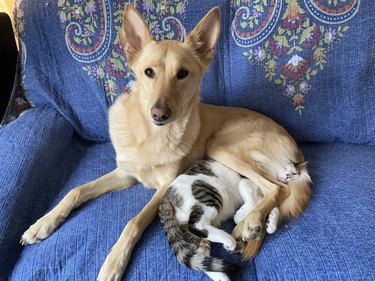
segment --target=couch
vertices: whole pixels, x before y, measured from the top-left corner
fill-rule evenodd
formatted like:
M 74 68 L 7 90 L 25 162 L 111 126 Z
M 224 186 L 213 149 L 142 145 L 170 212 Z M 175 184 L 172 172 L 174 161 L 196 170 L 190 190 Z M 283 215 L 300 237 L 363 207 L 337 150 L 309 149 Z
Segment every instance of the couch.
M 182 40 L 205 13 L 214 6 L 220 6 L 222 31 L 215 56 L 202 84 L 202 100 L 208 103 L 249 108 L 269 116 L 285 127 L 298 142 L 307 160 L 313 184 L 311 201 L 301 217 L 281 224 L 275 234 L 267 236 L 257 257 L 241 263 L 242 270 L 232 276 L 233 280 L 375 280 L 375 63 L 375 2 L 355 0 L 259 0 L 205 1 L 169 0 L 131 0 L 145 18 L 157 40 L 167 39 Z M 22 233 L 38 218 L 53 208 L 69 190 L 108 172 L 115 167 L 115 155 L 108 136 L 108 108 L 120 94 L 127 94 L 134 78 L 128 66 L 119 38 L 124 4 L 123 0 L 73 0 L 43 1 L 17 0 L 15 10 L 15 23 L 20 49 L 12 101 L 0 131 L 0 280 L 94 280 L 106 256 L 129 219 L 136 215 L 155 192 L 137 185 L 130 189 L 109 193 L 80 207 L 47 239 L 38 244 L 23 247 L 19 243 Z M 122 280 L 209 280 L 204 274 L 187 269 L 178 263 L 168 245 L 160 224 L 157 218 L 147 229 L 135 249 Z M 214 245 L 213 254 L 240 263 L 240 256 L 227 254 L 219 245 Z M 234 225 L 230 220 L 224 226 L 228 231 Z

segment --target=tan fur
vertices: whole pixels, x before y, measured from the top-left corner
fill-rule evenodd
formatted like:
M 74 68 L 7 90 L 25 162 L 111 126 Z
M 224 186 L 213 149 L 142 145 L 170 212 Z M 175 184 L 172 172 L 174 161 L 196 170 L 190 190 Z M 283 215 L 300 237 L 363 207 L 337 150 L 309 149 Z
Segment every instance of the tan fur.
M 70 212 L 84 202 L 97 197 L 108 191 L 129 187 L 137 181 L 158 190 L 139 215 L 129 222 L 107 258 L 99 274 L 98 280 L 119 280 L 128 262 L 132 249 L 141 236 L 143 231 L 156 215 L 160 199 L 166 189 L 177 175 L 189 167 L 198 159 L 208 157 L 220 162 L 239 173 L 251 179 L 264 192 L 264 197 L 257 206 L 236 229 L 235 233 L 244 240 L 259 238 L 264 236 L 263 229 L 264 221 L 269 212 L 276 206 L 280 206 L 280 217 L 298 216 L 309 199 L 309 185 L 310 179 L 305 169 L 303 176 L 287 185 L 278 181 L 276 170 L 291 162 L 304 162 L 303 157 L 295 142 L 284 129 L 270 119 L 258 113 L 245 109 L 215 106 L 200 103 L 199 90 L 202 77 L 207 69 L 214 52 L 220 29 L 219 12 L 217 8 L 211 10 L 200 22 L 183 43 L 174 41 L 154 42 L 139 13 L 128 3 L 125 8 L 121 38 L 128 58 L 128 62 L 137 77 L 130 94 L 121 96 L 109 110 L 109 123 L 111 140 L 116 152 L 117 169 L 99 179 L 74 189 L 62 200 L 56 208 L 39 220 L 26 231 L 22 238 L 21 243 L 34 243 L 49 236 Z M 155 125 L 151 117 L 151 110 L 155 104 L 167 105 L 171 112 L 168 122 L 162 126 Z M 245 252 L 245 258 L 256 254 L 260 245 L 260 241 L 256 244 L 250 242 Z M 183 79 L 177 79 L 177 74 L 181 69 L 188 70 L 188 76 Z M 155 74 L 152 78 L 145 76 L 145 68 L 152 68 Z

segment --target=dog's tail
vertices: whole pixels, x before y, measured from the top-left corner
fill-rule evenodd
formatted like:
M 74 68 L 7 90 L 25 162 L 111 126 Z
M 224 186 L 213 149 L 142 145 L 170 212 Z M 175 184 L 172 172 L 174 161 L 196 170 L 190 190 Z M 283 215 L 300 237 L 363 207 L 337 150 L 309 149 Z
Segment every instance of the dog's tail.
M 298 217 L 302 212 L 306 206 L 310 199 L 311 193 L 310 187 L 311 179 L 308 173 L 305 162 L 299 167 L 299 174 L 300 174 L 298 178 L 289 182 L 288 186 L 290 190 L 290 195 L 280 204 L 279 209 L 280 213 L 279 222 L 280 224 L 282 221 L 291 217 Z M 242 255 L 243 259 L 249 259 L 254 257 L 258 252 L 265 236 L 265 230 L 263 230 L 259 240 L 253 240 L 247 242 Z
M 280 222 L 291 217 L 298 217 L 302 212 L 306 206 L 310 199 L 311 193 L 310 187 L 311 179 L 309 175 L 307 170 L 306 163 L 299 164 L 298 170 L 299 172 L 299 177 L 296 179 L 289 182 L 288 186 L 290 190 L 290 195 L 281 203 L 279 207 L 280 213 L 280 218 L 279 222 Z
M 250 240 L 246 242 L 245 247 L 243 251 L 242 257 L 245 261 L 246 260 L 253 258 L 258 252 L 263 241 L 265 237 L 266 231 L 264 230 L 263 229 L 258 240 Z
M 218 258 L 212 257 L 209 254 L 209 242 L 195 235 L 188 231 L 183 231 L 177 221 L 175 215 L 175 210 L 171 201 L 164 196 L 159 207 L 159 215 L 160 221 L 167 236 L 169 244 L 180 263 L 188 267 L 198 271 L 208 272 L 218 272 L 231 273 L 239 270 L 239 266 Z

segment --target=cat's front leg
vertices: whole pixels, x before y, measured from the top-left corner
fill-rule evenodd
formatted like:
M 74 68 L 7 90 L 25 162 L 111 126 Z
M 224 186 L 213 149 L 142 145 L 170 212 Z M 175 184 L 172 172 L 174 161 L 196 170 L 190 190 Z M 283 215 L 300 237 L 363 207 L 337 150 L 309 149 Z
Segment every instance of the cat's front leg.
M 237 211 L 235 215 L 234 216 L 234 220 L 236 224 L 244 220 L 247 215 L 254 209 L 259 200 L 261 196 L 262 195 L 257 193 L 259 189 L 253 182 L 246 178 L 242 178 L 239 183 L 238 188 L 239 193 L 244 203 Z
M 232 251 L 236 249 L 237 243 L 235 239 L 228 233 L 211 225 L 207 224 L 198 224 L 200 223 L 196 224 L 196 228 L 207 233 L 206 239 L 210 241 L 215 243 L 219 243 L 223 244 L 223 247 L 228 251 Z
M 249 203 L 245 203 L 238 209 L 234 216 L 234 222 L 237 224 L 242 221 L 244 220 L 247 215 L 254 207 L 253 205 Z

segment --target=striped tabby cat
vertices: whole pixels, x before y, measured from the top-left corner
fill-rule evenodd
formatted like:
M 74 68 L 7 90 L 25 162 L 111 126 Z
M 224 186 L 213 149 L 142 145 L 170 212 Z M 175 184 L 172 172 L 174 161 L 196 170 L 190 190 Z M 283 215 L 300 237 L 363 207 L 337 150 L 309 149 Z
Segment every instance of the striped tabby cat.
M 236 247 L 236 241 L 231 235 L 217 227 L 222 222 L 234 216 L 235 223 L 242 221 L 248 213 L 252 210 L 263 195 L 257 187 L 248 179 L 243 177 L 221 164 L 211 160 L 200 160 L 184 173 L 174 180 L 161 201 L 159 209 L 159 217 L 171 247 L 180 263 L 198 271 L 203 271 L 213 280 L 225 281 L 230 280 L 227 274 L 240 268 L 235 264 L 210 256 L 210 242 L 222 243 L 226 250 L 233 251 Z M 267 232 L 271 233 L 276 231 L 279 213 L 278 209 L 274 208 L 271 212 L 266 227 Z

